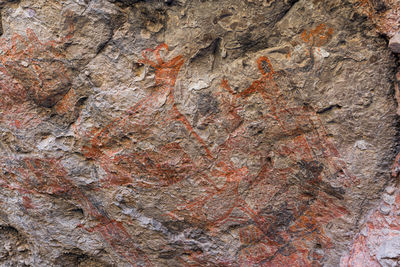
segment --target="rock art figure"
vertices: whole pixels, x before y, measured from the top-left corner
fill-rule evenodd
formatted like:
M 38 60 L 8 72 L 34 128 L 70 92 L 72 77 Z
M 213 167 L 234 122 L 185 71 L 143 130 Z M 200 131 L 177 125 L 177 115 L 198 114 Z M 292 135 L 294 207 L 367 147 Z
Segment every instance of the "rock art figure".
M 4 171 L 0 175 L 0 187 L 16 191 L 23 195 L 22 199 L 26 208 L 34 208 L 29 197 L 31 195 L 48 195 L 55 196 L 70 200 L 76 203 L 81 207 L 85 214 L 99 222 L 98 226 L 88 231 L 98 232 L 113 249 L 123 258 L 134 266 L 150 266 L 150 263 L 145 254 L 135 247 L 135 243 L 121 223 L 114 220 L 110 219 L 108 214 L 100 207 L 92 202 L 82 190 L 69 180 L 67 171 L 63 167 L 61 163 L 58 159 L 50 158 L 23 158 L 19 159 L 13 158 L 0 158 L 0 165 Z M 78 224 L 77 227 L 85 227 Z
M 72 72 L 70 64 L 61 50 L 60 47 L 72 38 L 74 30 L 74 26 L 71 19 L 73 13 L 68 13 L 66 17 L 69 25 L 68 34 L 59 40 L 55 41 L 41 42 L 33 31 L 34 30 L 28 28 L 25 36 L 15 33 L 12 35 L 11 40 L 0 39 L 0 74 L 1 78 L 0 85 L 0 122 L 8 124 L 10 127 L 18 129 L 36 125 L 41 121 L 40 116 L 35 109 L 31 107 L 31 103 L 44 107 L 53 107 L 70 89 Z
M 346 213 L 346 209 L 333 202 L 334 198 L 342 199 L 346 187 L 351 183 L 355 182 L 355 178 L 349 173 L 337 150 L 327 137 L 327 133 L 314 110 L 309 106 L 298 106 L 289 100 L 280 90 L 275 81 L 276 74 L 269 59 L 262 56 L 256 61 L 262 76 L 243 91 L 235 92 L 229 86 L 228 81 L 224 80 L 221 85 L 223 91 L 219 95 L 229 125 L 228 136 L 222 144 L 210 148 L 196 131 L 188 119 L 179 110 L 174 98 L 174 88 L 176 79 L 184 59 L 178 56 L 168 61 L 162 60 L 161 51 L 169 52 L 167 45 L 163 44 L 156 48 L 144 51 L 142 63 L 150 65 L 155 71 L 156 89 L 147 97 L 138 102 L 121 118 L 116 119 L 100 130 L 94 133 L 89 145 L 84 147 L 86 157 L 93 158 L 106 173 L 106 178 L 101 181 L 102 186 L 132 184 L 136 186 L 148 188 L 170 186 L 185 180 L 188 176 L 195 176 L 201 183 L 207 194 L 189 199 L 183 197 L 174 210 L 165 211 L 174 220 L 186 220 L 201 224 L 213 232 L 226 225 L 234 223 L 245 226 L 241 229 L 241 241 L 244 247 L 237 260 L 242 266 L 258 264 L 264 265 L 296 263 L 300 266 L 307 264 L 318 264 L 323 258 L 323 250 L 332 246 L 323 229 L 329 220 Z M 239 114 L 251 97 L 261 97 L 267 110 L 258 120 L 269 122 L 271 140 L 275 140 L 275 144 L 269 144 L 263 155 L 256 151 L 247 151 L 263 158 L 259 172 L 250 172 L 247 166 L 239 166 L 230 159 L 238 151 L 244 150 L 250 122 Z M 154 127 L 167 129 L 170 123 L 177 123 L 184 126 L 188 134 L 202 151 L 200 160 L 194 161 L 189 152 L 181 145 L 175 141 L 148 151 L 132 152 L 122 147 L 112 148 L 114 138 L 123 136 L 127 133 L 141 133 L 137 136 L 150 136 Z M 246 187 L 252 194 L 265 193 L 258 204 L 252 206 L 241 194 L 241 187 Z M 314 242 L 320 244 L 313 255 L 308 255 L 308 250 L 301 248 L 313 246 Z M 278 203 L 283 206 L 279 209 L 273 208 L 267 209 Z M 313 212 L 318 212 L 322 215 L 317 218 L 312 216 Z M 225 180 L 222 185 L 217 185 L 216 180 Z M 286 162 L 282 167 L 278 162 L 282 160 Z M 251 237 L 252 231 L 257 233 L 255 238 Z M 213 124 L 213 118 L 208 121 Z M 331 180 L 334 186 L 326 180 Z M 151 55 L 155 61 L 149 59 Z
M 168 186 L 184 178 L 191 171 L 188 167 L 191 163 L 191 159 L 185 153 L 178 143 L 173 142 L 166 145 L 162 145 L 154 151 L 145 151 L 138 153 L 122 154 L 117 151 L 106 152 L 107 147 L 112 141 L 114 137 L 127 132 L 143 131 L 153 126 L 156 121 L 161 127 L 171 121 L 183 124 L 193 136 L 202 146 L 206 154 L 210 157 L 210 153 L 204 142 L 193 129 L 186 117 L 180 112 L 176 105 L 174 98 L 174 87 L 176 79 L 183 62 L 182 56 L 178 56 L 167 62 L 163 61 L 160 54 L 163 49 L 168 53 L 168 48 L 164 43 L 153 50 L 149 49 L 143 52 L 143 62 L 151 65 L 155 70 L 156 89 L 151 95 L 140 101 L 130 109 L 128 113 L 121 118 L 116 119 L 95 134 L 90 141 L 90 145 L 84 147 L 85 155 L 96 159 L 108 174 L 108 181 L 103 181 L 103 186 L 109 183 L 114 184 L 122 184 L 133 183 L 138 185 L 147 187 L 158 186 Z M 157 61 L 151 61 L 148 57 L 148 53 L 152 53 Z M 158 114 L 159 109 L 164 109 L 165 114 L 160 115 Z M 186 175 L 184 170 L 190 171 Z M 155 120 L 158 118 L 162 119 L 159 121 Z M 136 179 L 132 178 L 136 174 Z
M 241 230 L 244 248 L 238 260 L 241 266 L 258 265 L 266 266 L 295 263 L 300 266 L 319 263 L 324 256 L 317 254 L 331 246 L 329 239 L 324 233 L 323 227 L 329 220 L 347 213 L 345 208 L 334 204 L 332 196 L 341 199 L 344 188 L 335 188 L 323 180 L 323 177 L 329 177 L 345 187 L 357 181 L 348 171 L 337 150 L 327 138 L 327 134 L 315 111 L 309 106 L 299 107 L 289 103 L 276 84 L 272 65 L 267 57 L 261 57 L 257 60 L 262 77 L 237 94 L 230 88 L 226 80 L 222 82 L 222 87 L 236 99 L 230 102 L 237 108 L 240 102 L 244 103 L 252 94 L 260 94 L 269 110 L 262 119 L 271 121 L 272 133 L 276 133 L 276 143 L 272 151 L 276 159 L 267 158 L 256 176 L 247 174 L 245 167 L 235 169 L 234 164 L 230 160 L 231 155 L 242 148 L 241 145 L 247 141 L 241 137 L 246 136 L 246 122 L 232 109 L 228 111 L 236 121 L 242 121 L 218 149 L 219 154 L 215 158 L 224 159 L 226 163 L 217 163 L 216 167 L 223 166 L 226 182 L 222 188 L 216 187 L 215 191 L 181 208 L 181 210 L 190 210 L 197 211 L 196 218 L 216 227 L 230 220 L 249 225 Z M 247 184 L 249 191 L 261 192 L 269 197 L 258 199 L 262 204 L 257 207 L 251 207 L 241 198 L 238 190 L 239 182 Z M 306 255 L 304 248 L 308 242 L 318 242 L 322 248 L 314 255 Z M 229 218 L 234 208 L 240 208 L 247 216 L 240 218 Z M 267 210 L 275 202 L 280 203 L 279 199 L 285 199 L 286 205 L 280 210 Z M 279 167 L 278 163 L 279 159 L 286 159 L 286 167 Z M 209 180 L 222 174 L 214 171 Z M 322 216 L 317 218 L 311 215 L 318 211 Z

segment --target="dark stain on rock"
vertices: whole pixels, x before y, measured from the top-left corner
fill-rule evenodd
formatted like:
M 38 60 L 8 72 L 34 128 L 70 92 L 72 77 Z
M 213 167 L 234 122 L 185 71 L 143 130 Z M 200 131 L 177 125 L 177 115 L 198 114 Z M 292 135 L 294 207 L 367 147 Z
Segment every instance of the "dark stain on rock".
M 56 260 L 56 265 L 66 267 L 73 266 L 112 266 L 91 257 L 87 255 L 82 251 L 79 249 L 75 248 L 71 250 L 73 251 L 62 253 Z
M 218 101 L 209 93 L 203 93 L 205 94 L 200 94 L 197 104 L 197 108 L 199 112 L 202 116 L 218 113 L 219 111 L 218 105 L 219 105 Z
M 333 196 L 341 200 L 345 199 L 344 198 L 345 190 L 341 187 L 334 187 L 329 184 L 325 182 L 323 182 L 322 185 L 322 190 L 329 195 Z
M 323 164 L 317 161 L 306 161 L 302 160 L 298 162 L 297 163 L 298 167 L 300 167 L 300 171 L 295 176 L 301 180 L 299 181 L 303 181 L 307 183 L 316 183 L 319 179 L 319 177 L 322 172 L 324 168 Z
M 388 8 L 384 2 L 385 1 L 379 0 L 371 0 L 371 3 L 375 10 L 380 13 L 381 12 L 383 12 L 387 10 Z
M 204 47 L 199 49 L 195 54 L 195 55 L 190 58 L 190 63 L 195 62 L 195 61 L 208 55 L 215 55 L 217 52 L 220 46 L 221 40 L 221 38 L 213 38 L 212 34 L 205 34 L 203 37 L 204 42 L 209 42 L 209 44 L 208 45 Z

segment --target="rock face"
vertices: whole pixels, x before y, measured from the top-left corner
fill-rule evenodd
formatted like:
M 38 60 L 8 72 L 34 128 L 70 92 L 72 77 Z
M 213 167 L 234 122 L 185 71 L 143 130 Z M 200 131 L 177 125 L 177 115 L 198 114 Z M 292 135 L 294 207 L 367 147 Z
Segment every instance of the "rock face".
M 398 33 L 394 35 L 390 40 L 389 44 L 389 48 L 395 53 L 400 53 L 400 33 Z
M 399 247 L 399 240 L 400 236 L 398 231 L 400 222 L 399 212 L 400 196 L 399 198 L 400 188 L 397 181 L 392 181 L 390 186 L 386 188 L 383 194 L 381 194 L 381 199 L 377 206 L 369 212 L 367 216 L 363 218 L 359 233 L 355 236 L 350 249 L 342 258 L 341 266 L 399 266 L 400 262 Z M 400 2 L 396 1 L 384 0 L 382 1 L 369 2 L 365 1 L 362 6 L 363 11 L 375 24 L 380 33 L 390 38 L 389 47 L 394 53 L 398 53 L 398 37 L 400 30 Z M 398 178 L 400 171 L 400 155 L 398 155 L 394 162 L 392 170 L 392 177 Z M 394 82 L 396 98 L 400 104 L 399 89 L 400 73 L 397 69 Z M 396 114 L 400 114 L 399 109 Z
M 397 153 L 398 136 L 395 94 L 399 92 L 395 83 L 396 59 L 378 30 L 390 37 L 395 34 L 395 7 L 383 1 L 256 0 L 236 1 L 171 0 L 167 1 L 45 0 L 23 0 L 19 1 L 1 1 L 0 80 L 0 266 L 339 266 L 396 266 L 399 255 L 398 214 L 399 192 L 392 177 L 399 171 L 391 168 Z

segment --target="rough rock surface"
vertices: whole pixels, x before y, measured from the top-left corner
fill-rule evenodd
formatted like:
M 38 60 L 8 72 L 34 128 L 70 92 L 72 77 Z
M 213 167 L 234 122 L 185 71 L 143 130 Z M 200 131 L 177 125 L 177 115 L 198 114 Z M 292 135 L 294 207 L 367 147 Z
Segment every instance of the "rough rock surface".
M 390 40 L 389 43 L 389 48 L 395 53 L 400 53 L 400 33 L 395 34 Z
M 0 266 L 339 266 L 396 266 L 399 246 L 399 193 L 392 175 L 396 176 L 400 168 L 391 168 L 398 151 L 398 121 L 395 94 L 399 94 L 395 78 L 397 62 L 381 32 L 390 38 L 396 33 L 397 7 L 393 1 L 319 0 L 251 0 L 241 1 L 169 0 L 165 1 L 91 0 L 1 0 L 0 82 Z
M 400 231 L 399 233 L 400 217 L 399 209 L 400 201 L 400 187 L 398 181 L 400 170 L 400 153 L 395 159 L 392 170 L 392 176 L 395 178 L 381 195 L 381 200 L 375 208 L 368 212 L 368 215 L 362 219 L 362 223 L 359 231 L 353 241 L 350 249 L 342 258 L 341 266 L 400 266 L 400 260 L 399 247 Z M 375 23 L 379 32 L 384 35 L 390 38 L 389 46 L 395 54 L 399 52 L 396 45 L 400 31 L 400 2 L 395 0 L 383 0 L 381 1 L 363 1 L 361 8 L 366 15 Z M 399 89 L 400 73 L 398 67 L 394 82 L 397 103 L 400 103 L 400 93 Z M 396 113 L 400 115 L 399 107 Z

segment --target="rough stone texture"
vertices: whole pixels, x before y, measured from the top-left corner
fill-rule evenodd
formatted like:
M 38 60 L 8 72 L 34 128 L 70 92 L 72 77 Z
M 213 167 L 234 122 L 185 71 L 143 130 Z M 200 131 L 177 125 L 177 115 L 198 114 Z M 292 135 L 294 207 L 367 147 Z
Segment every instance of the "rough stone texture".
M 379 224 L 377 233 L 359 233 L 385 187 L 392 184 L 391 167 L 397 152 L 398 136 L 394 83 L 396 59 L 387 47 L 387 41 L 375 30 L 384 27 L 395 31 L 380 19 L 395 12 L 383 1 L 312 0 L 278 0 L 216 1 L 184 0 L 167 1 L 45 0 L 1 1 L 0 77 L 0 266 L 319 266 L 356 265 L 361 252 L 365 254 L 365 266 L 397 264 L 391 251 L 397 247 L 396 226 L 378 219 L 397 221 L 398 188 L 389 187 L 377 214 L 368 225 Z M 383 228 L 393 234 L 382 239 Z
M 400 53 L 400 33 L 395 34 L 390 40 L 389 43 L 389 48 L 395 53 Z
M 399 224 L 400 222 L 398 218 L 400 214 L 399 209 L 400 198 L 399 191 L 393 192 L 390 186 L 383 195 L 383 200 L 376 210 L 369 215 L 360 232 L 355 239 L 352 249 L 349 251 L 348 256 L 343 257 L 342 262 L 342 266 L 398 266 L 398 261 L 400 260 L 399 247 Z
M 360 231 L 355 237 L 350 249 L 342 258 L 342 266 L 400 266 L 399 243 L 400 236 L 399 231 L 400 219 L 399 215 L 400 189 L 398 182 L 398 178 L 400 170 L 400 153 L 396 158 L 392 170 L 392 176 L 397 179 L 392 181 L 390 186 L 383 192 L 380 203 L 364 218 Z M 379 32 L 390 38 L 389 47 L 395 52 L 399 52 L 395 47 L 400 29 L 400 1 L 395 1 L 385 0 L 383 1 L 377 1 L 376 3 L 365 1 L 362 6 L 363 10 L 376 25 Z M 400 93 L 399 89 L 400 73 L 398 71 L 394 82 L 396 98 L 400 104 Z M 382 8 L 376 8 L 379 4 Z M 399 109 L 396 114 L 400 114 Z
M 354 5 L 361 10 L 362 13 L 368 16 L 369 19 L 374 22 L 378 32 L 385 35 L 390 38 L 400 31 L 400 4 L 398 0 L 353 0 Z

